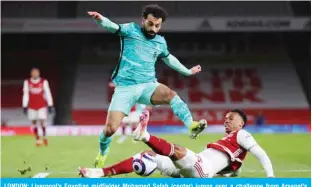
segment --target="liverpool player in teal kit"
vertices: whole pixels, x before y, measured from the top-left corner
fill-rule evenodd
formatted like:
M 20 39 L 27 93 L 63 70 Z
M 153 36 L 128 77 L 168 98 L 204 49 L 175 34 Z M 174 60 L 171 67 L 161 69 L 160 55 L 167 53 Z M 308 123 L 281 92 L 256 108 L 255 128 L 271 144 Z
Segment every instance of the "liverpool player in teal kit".
M 142 26 L 135 23 L 118 24 L 114 23 L 107 18 L 96 12 L 88 12 L 88 14 L 94 18 L 98 24 L 108 31 L 115 34 L 119 35 L 121 39 L 121 49 L 120 60 L 112 75 L 112 79 L 116 87 L 110 104 L 105 127 L 100 136 L 100 149 L 95 162 L 96 167 L 103 167 L 108 153 L 110 143 L 113 135 L 119 127 L 123 118 L 128 115 L 135 102 L 147 105 L 154 105 L 169 104 L 173 110 L 174 114 L 178 116 L 189 130 L 191 138 L 196 138 L 198 135 L 207 125 L 205 120 L 193 121 L 191 113 L 188 107 L 176 93 L 166 86 L 157 82 L 155 75 L 155 64 L 158 59 L 162 59 L 168 66 L 186 76 L 195 75 L 201 71 L 200 65 L 188 69 L 179 62 L 177 58 L 170 54 L 167 48 L 166 40 L 161 36 L 157 34 L 161 28 L 161 24 L 165 21 L 167 14 L 163 8 L 157 5 L 148 5 L 144 7 L 143 13 Z

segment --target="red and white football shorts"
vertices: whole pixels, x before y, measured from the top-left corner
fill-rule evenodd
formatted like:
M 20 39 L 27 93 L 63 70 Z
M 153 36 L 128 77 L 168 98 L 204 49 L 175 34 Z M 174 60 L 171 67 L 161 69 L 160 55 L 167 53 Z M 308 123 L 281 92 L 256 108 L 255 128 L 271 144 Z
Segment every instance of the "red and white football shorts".
M 43 108 L 41 108 L 37 110 L 31 109 L 29 107 L 28 112 L 28 119 L 31 120 L 46 120 L 47 118 L 47 108 L 45 107 Z

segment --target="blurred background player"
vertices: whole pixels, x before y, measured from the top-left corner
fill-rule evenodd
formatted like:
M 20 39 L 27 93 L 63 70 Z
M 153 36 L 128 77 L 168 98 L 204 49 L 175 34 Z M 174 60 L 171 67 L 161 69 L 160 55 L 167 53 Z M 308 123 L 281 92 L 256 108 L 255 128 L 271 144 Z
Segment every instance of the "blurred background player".
M 27 115 L 32 124 L 32 128 L 36 141 L 36 146 L 40 146 L 43 143 L 47 146 L 48 142 L 46 135 L 47 106 L 50 114 L 53 112 L 53 101 L 48 81 L 45 79 L 40 77 L 40 69 L 36 68 L 31 69 L 30 77 L 24 81 L 23 92 L 23 104 L 24 114 Z M 40 139 L 38 132 L 37 121 L 39 121 L 42 129 L 43 141 Z
M 161 28 L 161 24 L 167 19 L 167 12 L 161 7 L 157 5 L 148 5 L 144 7 L 142 18 L 142 24 L 141 26 L 133 22 L 124 24 L 117 24 L 111 21 L 97 12 L 89 11 L 88 14 L 100 25 L 109 32 L 120 35 L 122 47 L 120 57 L 120 61 L 113 73 L 112 80 L 116 86 L 113 97 L 110 104 L 106 124 L 100 135 L 100 149 L 95 161 L 95 165 L 99 167 L 103 167 L 109 150 L 109 146 L 112 140 L 112 136 L 119 127 L 124 117 L 128 115 L 135 103 L 150 105 L 161 105 L 163 104 L 170 105 L 174 113 L 184 124 L 189 129 L 190 137 L 194 139 L 206 126 L 206 124 L 202 124 L 198 121 L 194 121 L 191 113 L 186 103 L 172 90 L 165 85 L 158 82 L 155 76 L 155 64 L 160 58 L 169 66 L 185 76 L 189 76 L 197 74 L 201 71 L 201 66 L 197 65 L 189 69 L 182 65 L 177 58 L 170 54 L 167 47 L 166 40 L 158 34 Z
M 129 131 L 133 132 L 136 128 L 138 124 L 140 121 L 140 116 L 142 113 L 144 109 L 149 109 L 147 110 L 151 111 L 151 107 L 147 106 L 143 104 L 138 104 L 137 102 L 131 110 L 128 116 L 124 117 L 121 124 L 122 135 L 120 137 L 117 141 L 117 143 L 121 144 L 122 143 L 127 139 L 129 134 L 128 133 Z M 133 143 L 136 143 L 138 141 L 133 141 Z

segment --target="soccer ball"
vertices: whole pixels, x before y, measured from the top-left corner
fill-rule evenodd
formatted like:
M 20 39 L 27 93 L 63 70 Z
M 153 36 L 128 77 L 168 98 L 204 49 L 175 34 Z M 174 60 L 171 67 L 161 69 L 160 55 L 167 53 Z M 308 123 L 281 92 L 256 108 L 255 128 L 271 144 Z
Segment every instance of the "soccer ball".
M 135 173 L 141 176 L 148 176 L 152 174 L 156 169 L 157 168 L 157 164 L 154 157 L 148 154 L 149 153 L 144 153 L 142 154 L 140 153 L 134 156 L 132 164 L 133 170 Z

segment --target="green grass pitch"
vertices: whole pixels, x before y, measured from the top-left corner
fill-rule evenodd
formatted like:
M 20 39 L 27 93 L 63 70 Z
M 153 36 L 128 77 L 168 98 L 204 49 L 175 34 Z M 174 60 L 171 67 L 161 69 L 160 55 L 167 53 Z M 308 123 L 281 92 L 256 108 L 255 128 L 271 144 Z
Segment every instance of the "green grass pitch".
M 10 178 L 31 177 L 40 172 L 50 172 L 49 178 L 74 178 L 78 177 L 77 170 L 78 166 L 92 167 L 93 162 L 98 150 L 98 136 L 85 136 L 49 137 L 49 147 L 35 147 L 33 137 L 26 136 L 24 137 L 1 137 L 2 153 L 1 178 Z M 255 134 L 254 136 L 257 141 L 265 150 L 271 159 L 275 172 L 276 177 L 306 178 L 311 176 L 311 141 L 310 134 Z M 148 148 L 147 146 L 142 143 L 133 144 L 130 138 L 122 144 L 117 144 L 116 141 L 119 137 L 115 137 L 111 145 L 111 150 L 106 163 L 108 165 L 118 162 Z M 191 140 L 185 135 L 159 135 L 171 142 L 182 145 L 196 152 L 201 151 L 208 142 L 213 142 L 221 138 L 223 134 L 203 134 L 196 140 Z M 266 176 L 258 160 L 248 153 L 242 168 L 242 172 L 239 177 L 258 178 Z M 26 168 L 31 164 L 31 171 L 23 175 L 17 170 Z M 128 177 L 140 177 L 133 173 L 132 174 L 115 176 L 123 178 Z M 158 178 L 163 177 L 157 172 L 150 176 Z

